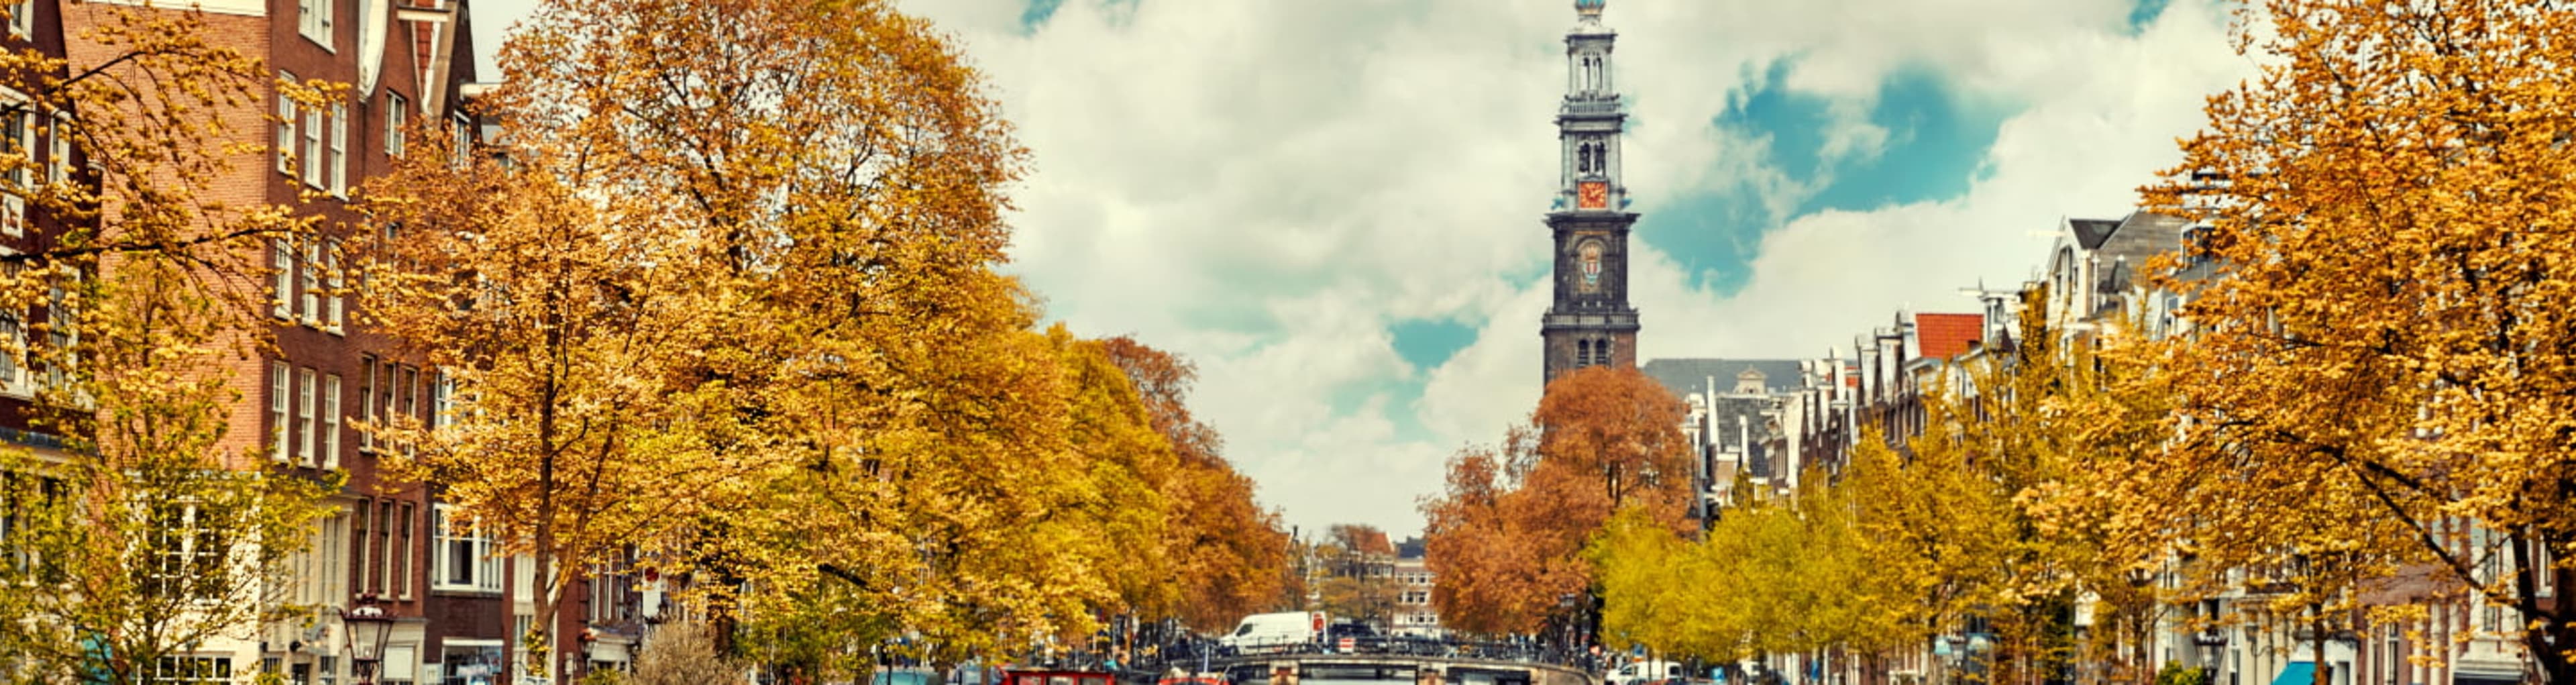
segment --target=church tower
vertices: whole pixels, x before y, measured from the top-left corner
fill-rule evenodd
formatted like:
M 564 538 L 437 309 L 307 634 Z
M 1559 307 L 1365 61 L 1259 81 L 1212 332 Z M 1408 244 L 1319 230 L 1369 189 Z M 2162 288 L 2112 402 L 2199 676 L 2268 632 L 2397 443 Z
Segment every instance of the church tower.
M 1629 304 L 1627 288 L 1629 234 L 1638 214 L 1627 212 L 1627 189 L 1621 184 L 1621 139 L 1625 115 L 1612 79 L 1611 56 L 1616 33 L 1600 24 L 1606 0 L 1574 0 L 1579 22 L 1565 37 L 1569 69 L 1568 88 L 1557 117 L 1561 147 L 1561 183 L 1546 221 L 1554 243 L 1553 302 L 1542 321 L 1545 379 L 1550 381 L 1575 368 L 1604 365 L 1634 367 L 1638 314 Z

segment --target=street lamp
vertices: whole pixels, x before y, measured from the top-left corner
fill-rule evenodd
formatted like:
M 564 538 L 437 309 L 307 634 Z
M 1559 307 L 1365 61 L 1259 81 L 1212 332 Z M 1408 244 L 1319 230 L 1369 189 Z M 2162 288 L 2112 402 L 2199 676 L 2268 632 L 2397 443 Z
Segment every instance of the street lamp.
M 381 606 L 374 595 L 366 595 L 359 598 L 356 606 L 342 611 L 341 616 L 345 629 L 345 638 L 352 657 L 353 676 L 360 685 L 373 685 L 385 642 L 395 621 L 393 616 Z

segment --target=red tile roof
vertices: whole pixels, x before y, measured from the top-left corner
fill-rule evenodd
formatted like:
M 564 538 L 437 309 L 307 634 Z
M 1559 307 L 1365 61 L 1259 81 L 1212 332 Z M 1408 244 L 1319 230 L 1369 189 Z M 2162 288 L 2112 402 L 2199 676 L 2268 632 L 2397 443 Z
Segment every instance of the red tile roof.
M 1974 343 L 1981 343 L 1984 323 L 1982 314 L 1920 313 L 1914 315 L 1917 338 L 1921 347 L 1919 357 L 1952 359 L 1968 351 Z

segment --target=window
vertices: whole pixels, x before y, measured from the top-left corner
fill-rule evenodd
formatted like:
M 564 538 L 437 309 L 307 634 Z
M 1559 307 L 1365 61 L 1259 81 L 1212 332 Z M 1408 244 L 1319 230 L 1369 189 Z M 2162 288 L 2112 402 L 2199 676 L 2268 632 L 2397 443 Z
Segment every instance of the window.
M 465 519 L 451 505 L 433 505 L 432 590 L 445 591 L 500 592 L 502 579 L 498 569 L 499 561 L 492 553 L 493 541 L 484 535 L 478 523 Z
M 409 419 L 417 421 L 419 417 L 418 394 L 419 390 L 417 369 L 406 366 L 400 368 L 399 398 L 388 398 L 389 410 L 393 405 L 393 400 L 398 399 L 400 404 L 395 416 L 401 419 Z
M 20 361 L 27 356 L 24 316 L 16 310 L 0 310 L 0 388 L 12 393 L 20 392 L 18 385 L 23 365 Z
M 301 288 L 300 297 L 300 308 L 296 313 L 299 320 L 309 324 L 319 323 L 321 290 L 322 246 L 319 240 L 305 242 L 304 259 L 297 267 L 296 271 Z
M 7 107 L 5 113 L 0 113 L 0 143 L 7 146 L 3 152 L 21 155 L 30 163 L 37 158 L 37 123 L 32 104 L 12 91 L 0 98 L 0 107 Z M 8 186 L 0 196 L 0 234 L 15 236 L 23 234 L 27 220 L 26 198 L 32 179 L 29 166 L 12 164 L 0 177 Z
M 336 374 L 325 374 L 321 390 L 321 413 L 323 424 L 321 447 L 324 468 L 340 468 L 340 445 L 342 441 L 341 392 L 341 377 Z
M 472 640 L 449 638 L 442 641 L 439 685 L 472 685 L 476 683 L 496 682 L 505 669 L 504 640 Z
M 359 436 L 359 448 L 362 453 L 372 452 L 374 446 L 374 438 L 371 429 L 377 426 L 377 410 L 375 402 L 375 392 L 378 382 L 378 361 L 371 355 L 364 355 L 361 360 L 361 371 L 359 390 L 357 401 L 364 427 L 371 430 L 360 430 Z
M 366 594 L 376 591 L 374 584 L 378 578 L 369 565 L 376 539 L 370 535 L 377 526 L 372 518 L 375 508 L 371 502 L 362 499 L 354 504 L 350 516 L 353 545 L 348 570 L 351 594 Z
M 328 162 L 328 188 L 333 195 L 345 197 L 348 172 L 347 140 L 349 125 L 346 115 L 345 106 L 335 104 L 330 112 Z
M 399 158 L 404 154 L 406 121 L 407 117 L 407 102 L 403 96 L 388 91 L 383 114 L 385 151 L 389 156 Z
M 294 293 L 294 278 L 296 266 L 292 247 L 286 238 L 272 238 L 272 265 L 273 315 L 280 318 L 293 317 L 292 300 Z
M 348 595 L 343 574 L 347 561 L 347 518 L 338 514 L 320 519 L 310 550 L 303 555 L 307 563 L 300 569 L 299 578 L 304 584 L 301 597 L 304 603 L 317 606 L 340 604 Z
M 310 466 L 317 464 L 315 420 L 316 390 L 316 372 L 312 367 L 300 368 L 297 401 L 297 428 L 300 438 L 296 454 L 303 465 Z
M 2555 580 L 2555 564 L 2552 553 L 2546 544 L 2533 543 L 2533 572 L 2537 574 L 2534 582 L 2535 596 L 2539 598 L 2554 598 Z
M 224 545 L 217 526 L 200 519 L 201 512 L 193 502 L 168 501 L 148 505 L 152 523 L 150 541 L 153 562 L 151 595 L 167 598 L 210 596 L 227 590 Z
M 299 33 L 327 50 L 334 50 L 333 35 L 333 20 L 334 0 L 298 0 Z
M 288 443 L 288 409 L 291 384 L 291 373 L 289 365 L 283 360 L 272 361 L 270 385 L 271 406 L 270 411 L 271 426 L 270 437 L 273 459 L 281 462 L 289 460 Z
M 159 658 L 144 682 L 156 685 L 168 684 L 177 685 L 221 685 L 234 682 L 230 657 L 179 656 Z
M 435 379 L 431 384 L 431 406 L 432 414 L 428 421 L 434 429 L 443 429 L 452 425 L 450 398 L 452 394 L 452 381 L 441 372 L 435 375 Z
M 328 332 L 339 333 L 344 330 L 344 312 L 346 297 L 342 272 L 338 263 L 338 246 L 336 240 L 325 240 L 321 250 L 321 263 L 320 268 L 326 293 L 323 297 L 322 325 Z
M 292 175 L 294 171 L 294 153 L 296 141 L 297 104 L 282 90 L 276 92 L 276 113 L 277 129 L 274 141 L 276 167 L 279 172 Z M 299 83 L 293 74 L 281 71 L 278 76 L 281 84 Z
M 410 564 L 416 557 L 413 543 L 415 527 L 415 506 L 409 502 L 402 502 L 399 506 L 393 519 L 394 525 L 386 568 L 388 592 L 396 598 L 407 599 L 412 595 L 412 574 Z
M 398 552 L 393 546 L 394 534 L 397 525 L 395 517 L 396 503 L 390 500 L 377 504 L 373 539 L 365 543 L 374 546 L 373 556 L 376 560 L 376 567 L 371 569 L 370 586 L 372 590 L 388 597 L 392 596 L 394 589 L 390 580 Z
M 325 165 L 323 153 L 325 114 L 321 109 L 306 109 L 301 112 L 301 120 L 303 145 L 299 158 L 301 162 L 302 180 L 306 185 L 318 188 L 323 186 Z
M 46 363 L 46 376 L 51 388 L 66 388 L 70 382 L 69 371 L 78 362 L 76 347 L 78 334 L 76 305 L 67 286 L 80 280 L 79 272 L 67 268 L 48 285 L 46 331 L 51 357 Z
M 51 118 L 48 128 L 47 136 L 49 147 L 46 170 L 46 183 L 61 183 L 67 181 L 71 162 L 71 140 L 74 135 L 72 122 L 67 114 L 57 113 Z
M 6 6 L 9 22 L 9 31 L 11 36 L 21 38 L 31 38 L 34 22 L 35 2 L 31 0 L 11 0 Z
M 387 645 L 376 682 L 380 685 L 415 685 L 415 680 L 420 662 L 416 643 L 402 645 Z
M 470 163 L 473 140 L 473 131 L 469 120 L 460 116 L 451 120 L 452 165 L 459 167 L 466 166 Z
M 45 516 L 48 511 L 66 502 L 64 484 L 59 478 L 42 477 L 29 474 L 0 471 L 0 560 L 6 560 L 7 570 L 22 573 L 35 571 L 49 578 L 59 577 L 59 569 L 50 564 L 34 549 L 11 542 L 13 536 L 23 534 L 28 521 L 35 517 Z

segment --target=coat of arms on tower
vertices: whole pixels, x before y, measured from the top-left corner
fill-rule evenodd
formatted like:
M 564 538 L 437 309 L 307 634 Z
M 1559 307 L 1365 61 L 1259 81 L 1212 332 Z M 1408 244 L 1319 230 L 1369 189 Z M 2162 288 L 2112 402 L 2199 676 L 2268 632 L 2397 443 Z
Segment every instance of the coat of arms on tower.
M 1579 250 L 1579 265 L 1582 281 L 1582 292 L 1592 292 L 1597 290 L 1602 272 L 1602 245 L 1596 241 L 1583 243 Z

